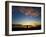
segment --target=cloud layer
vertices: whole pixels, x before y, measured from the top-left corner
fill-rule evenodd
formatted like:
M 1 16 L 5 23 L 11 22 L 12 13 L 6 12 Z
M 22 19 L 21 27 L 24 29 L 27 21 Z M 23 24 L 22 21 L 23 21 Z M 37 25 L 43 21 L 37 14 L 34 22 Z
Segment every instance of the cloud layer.
M 39 12 L 31 7 L 17 7 L 17 11 L 18 10 L 25 15 L 30 16 L 39 16 L 41 14 Z

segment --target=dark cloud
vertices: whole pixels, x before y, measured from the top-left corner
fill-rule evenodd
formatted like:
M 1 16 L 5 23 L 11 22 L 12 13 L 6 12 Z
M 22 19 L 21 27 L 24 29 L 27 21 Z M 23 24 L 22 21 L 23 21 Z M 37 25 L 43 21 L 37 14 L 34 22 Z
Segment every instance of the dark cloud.
M 24 14 L 28 16 L 39 16 L 40 14 L 37 8 L 27 7 L 16 7 L 17 10 Z

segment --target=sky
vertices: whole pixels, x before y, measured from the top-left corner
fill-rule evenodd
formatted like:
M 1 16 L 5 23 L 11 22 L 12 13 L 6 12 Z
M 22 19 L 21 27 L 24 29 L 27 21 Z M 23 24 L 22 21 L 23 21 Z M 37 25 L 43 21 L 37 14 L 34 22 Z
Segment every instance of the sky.
M 40 24 L 41 24 L 41 7 L 24 7 L 12 6 L 12 23 L 14 24 L 18 24 L 27 25 L 31 25 L 35 23 Z

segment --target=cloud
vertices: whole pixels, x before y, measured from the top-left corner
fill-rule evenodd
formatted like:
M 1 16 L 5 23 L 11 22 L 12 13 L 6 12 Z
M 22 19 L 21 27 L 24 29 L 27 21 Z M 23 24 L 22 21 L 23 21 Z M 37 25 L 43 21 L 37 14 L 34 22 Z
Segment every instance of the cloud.
M 17 9 L 22 13 L 25 15 L 30 16 L 39 16 L 41 14 L 39 12 L 31 7 L 18 7 Z

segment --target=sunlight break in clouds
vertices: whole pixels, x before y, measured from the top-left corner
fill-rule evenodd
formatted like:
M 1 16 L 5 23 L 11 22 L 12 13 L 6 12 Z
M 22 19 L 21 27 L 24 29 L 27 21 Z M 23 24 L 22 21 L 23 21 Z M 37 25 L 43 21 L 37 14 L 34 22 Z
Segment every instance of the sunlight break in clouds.
M 38 21 L 26 20 L 25 21 L 23 20 L 19 22 L 18 23 L 18 24 L 27 25 L 40 25 L 40 22 Z

